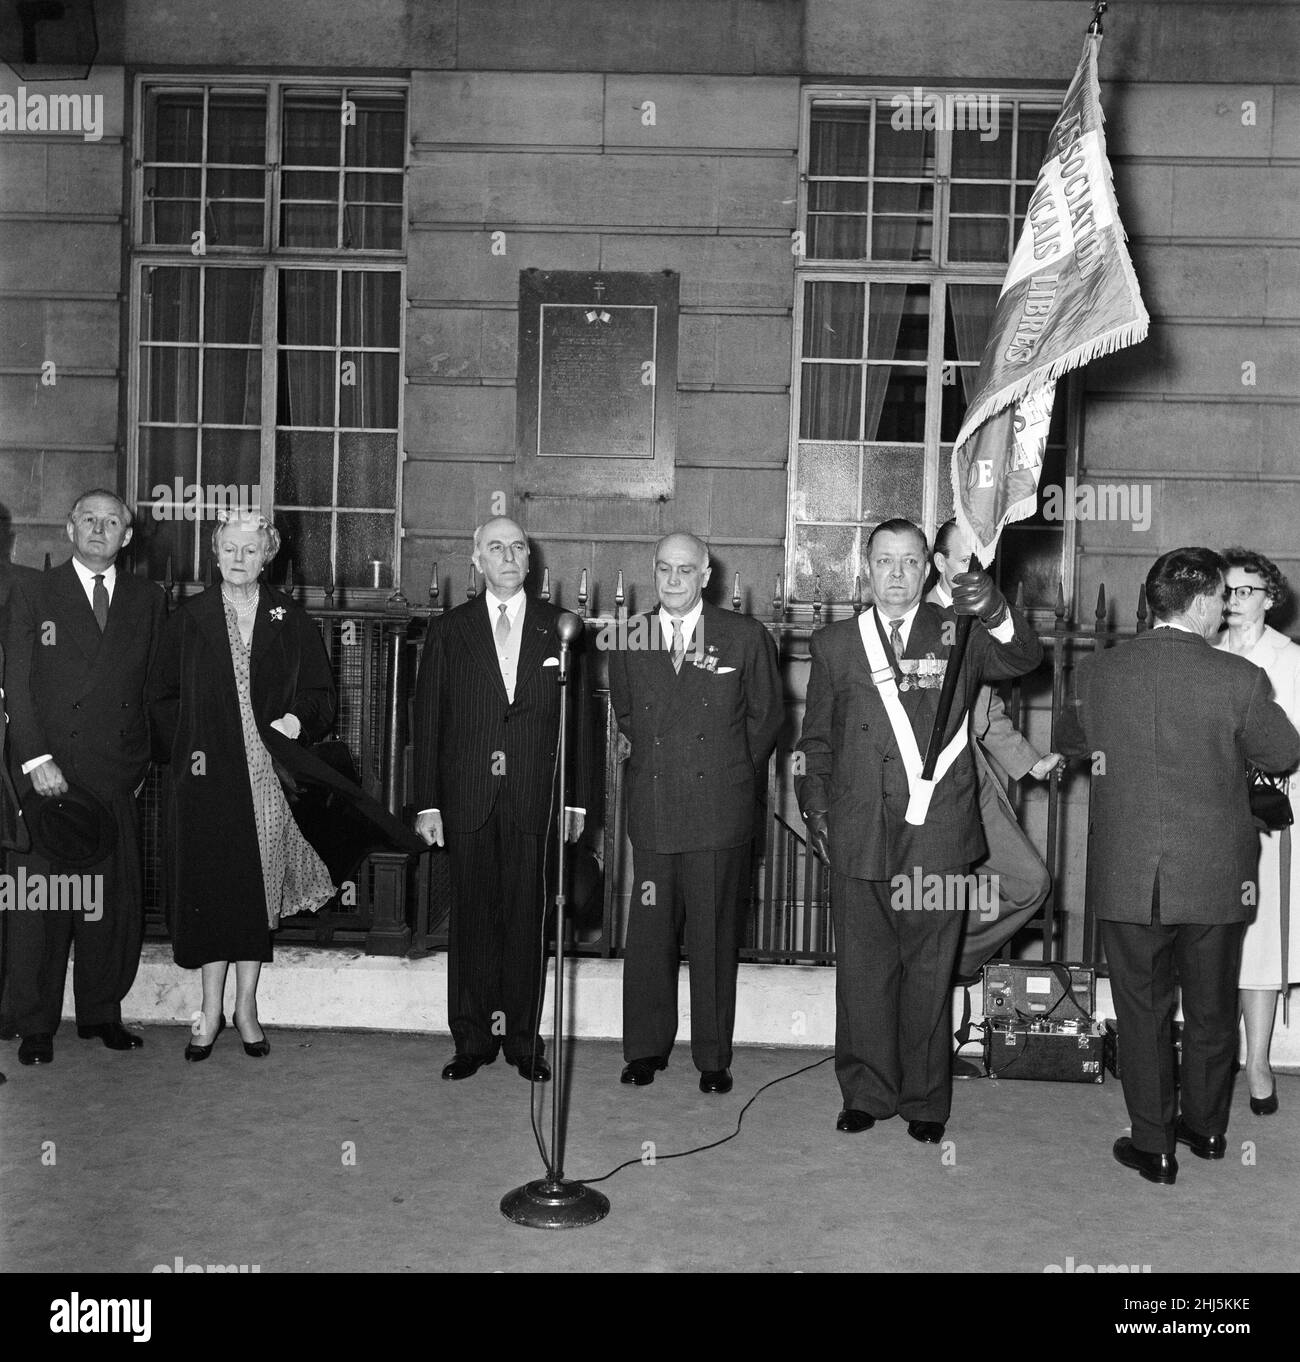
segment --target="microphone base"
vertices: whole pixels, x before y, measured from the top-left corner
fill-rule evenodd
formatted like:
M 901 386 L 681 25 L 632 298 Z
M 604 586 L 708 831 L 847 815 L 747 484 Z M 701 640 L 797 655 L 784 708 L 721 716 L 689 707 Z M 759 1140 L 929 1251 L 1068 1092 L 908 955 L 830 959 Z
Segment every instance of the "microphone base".
M 515 1224 L 538 1229 L 562 1229 L 577 1228 L 600 1222 L 610 1211 L 610 1202 L 603 1194 L 581 1183 L 563 1180 L 553 1180 L 548 1177 L 517 1187 L 503 1197 L 499 1206 L 503 1215 Z

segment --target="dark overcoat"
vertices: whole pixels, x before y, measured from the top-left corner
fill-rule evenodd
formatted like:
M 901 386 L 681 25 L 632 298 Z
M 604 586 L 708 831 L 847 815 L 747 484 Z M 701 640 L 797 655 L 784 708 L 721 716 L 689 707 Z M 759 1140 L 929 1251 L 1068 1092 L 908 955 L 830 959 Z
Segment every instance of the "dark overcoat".
M 168 883 L 175 960 L 191 969 L 213 960 L 271 959 L 266 899 L 247 760 L 221 588 L 216 586 L 184 602 L 166 624 L 147 692 L 156 759 L 171 764 L 167 787 Z M 263 742 L 285 766 L 298 746 L 269 728 L 273 721 L 293 713 L 301 722 L 300 744 L 318 740 L 331 728 L 335 712 L 335 689 L 326 651 L 315 623 L 286 594 L 261 585 L 250 654 L 252 705 Z
M 1246 762 L 1272 772 L 1292 770 L 1300 759 L 1300 736 L 1271 696 L 1267 673 L 1246 659 L 1211 647 L 1199 634 L 1165 626 L 1083 659 L 1075 671 L 1074 696 L 1058 724 L 1057 749 L 1072 755 L 1093 755 L 1087 867 L 1087 901 L 1099 920 L 1151 924 L 1153 886 L 1159 874 L 1161 924 L 1225 924 L 1254 918 L 1259 839 L 1248 805 Z

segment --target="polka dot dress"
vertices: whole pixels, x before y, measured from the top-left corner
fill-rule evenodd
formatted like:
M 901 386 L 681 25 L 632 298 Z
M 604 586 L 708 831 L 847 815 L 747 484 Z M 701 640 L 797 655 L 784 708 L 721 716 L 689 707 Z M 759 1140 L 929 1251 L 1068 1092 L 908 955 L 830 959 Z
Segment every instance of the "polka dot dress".
M 257 835 L 262 859 L 269 928 L 276 929 L 279 918 L 319 909 L 334 896 L 335 887 L 323 862 L 301 834 L 274 770 L 272 758 L 261 740 L 251 702 L 250 657 L 239 631 L 236 612 L 227 602 L 225 612 L 250 779 Z

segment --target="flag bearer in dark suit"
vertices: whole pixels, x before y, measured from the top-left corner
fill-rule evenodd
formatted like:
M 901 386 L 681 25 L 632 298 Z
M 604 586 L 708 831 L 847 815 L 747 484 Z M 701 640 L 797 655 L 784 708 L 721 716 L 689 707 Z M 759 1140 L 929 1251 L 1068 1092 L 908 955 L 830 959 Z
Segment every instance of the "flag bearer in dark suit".
M 1222 622 L 1227 563 L 1209 548 L 1181 548 L 1158 558 L 1146 579 L 1146 596 L 1157 624 L 1125 643 L 1085 658 L 1075 671 L 1075 697 L 1062 716 L 1057 745 L 1068 754 L 1092 757 L 1087 889 L 1089 905 L 1100 921 L 1122 1046 L 1122 1082 L 1133 1134 L 1114 1143 L 1114 1158 L 1153 1183 L 1173 1184 L 1177 1176 L 1176 1142 L 1203 1159 L 1223 1159 L 1238 1035 L 1237 986 L 1243 935 L 1258 901 L 1259 840 L 1248 803 L 1246 763 L 1270 772 L 1290 771 L 1300 760 L 1300 736 L 1271 696 L 1267 675 L 1244 658 L 1210 647 Z M 1172 1031 L 1177 985 L 1181 985 L 1183 1026 L 1180 1090 L 1175 1088 Z
M 798 747 L 805 761 L 796 789 L 813 850 L 830 865 L 837 960 L 836 1070 L 844 1102 L 836 1128 L 854 1134 L 898 1113 L 914 1139 L 939 1143 L 952 1104 L 948 1033 L 951 980 L 969 901 L 914 901 L 929 875 L 963 874 L 986 853 L 966 713 L 983 681 L 1014 677 L 1034 668 L 1042 650 L 1030 628 L 982 571 L 963 574 L 954 581 L 954 609 L 982 621 L 973 625 L 927 815 L 919 826 L 904 819 L 929 739 L 956 624 L 956 613 L 921 601 L 928 554 L 923 532 L 909 521 L 894 519 L 876 526 L 866 546 L 874 606 L 856 619 L 829 625 L 813 636 L 805 718 Z
M 67 534 L 73 545 L 73 559 L 42 574 L 26 574 L 15 582 L 9 608 L 6 699 L 9 710 L 11 760 L 19 775 L 19 793 L 47 797 L 67 794 L 70 781 L 90 792 L 111 811 L 118 835 L 112 855 L 86 872 L 103 876 L 103 912 L 96 922 L 68 910 L 11 914 L 9 1004 L 22 1041 L 18 1055 L 22 1064 L 50 1063 L 59 1020 L 69 946 L 75 936 L 74 990 L 78 1036 L 99 1039 L 110 1049 L 137 1049 L 144 1040 L 121 1025 L 121 1000 L 129 991 L 137 970 L 143 930 L 142 873 L 135 793 L 149 769 L 150 743 L 142 693 L 163 620 L 165 599 L 161 588 L 117 569 L 116 558 L 131 538 L 131 512 L 114 493 L 97 488 L 80 496 L 68 516 Z M 60 874 L 60 867 L 34 854 L 27 859 L 28 874 Z
M 467 1079 L 501 1050 L 524 1077 L 544 1081 L 550 1077 L 537 1027 L 541 984 L 540 943 L 544 917 L 543 862 L 555 815 L 557 719 L 560 705 L 558 608 L 525 595 L 530 549 L 518 524 L 500 517 L 475 530 L 473 562 L 486 581 L 484 594 L 431 621 L 417 682 L 414 736 L 418 834 L 430 845 L 445 845 L 450 852 L 452 883 L 448 978 L 448 1014 L 456 1052 L 441 1074 L 444 1079 Z M 571 707 L 572 803 L 565 811 L 566 838 L 580 837 L 590 796 L 591 738 L 583 684 L 575 665 L 570 672 Z
M 623 1082 L 644 1086 L 665 1066 L 676 1035 L 679 941 L 684 927 L 690 979 L 692 1054 L 703 1092 L 730 1091 L 741 897 L 749 867 L 758 805 L 765 792 L 768 761 L 783 719 L 783 698 L 774 642 L 757 620 L 705 604 L 701 594 L 711 575 L 707 546 L 692 534 L 676 533 L 660 541 L 653 556 L 659 611 L 635 620 L 609 656 L 610 698 L 620 730 L 631 745 L 627 776 L 627 826 L 634 853 L 634 888 L 630 902 L 623 975 Z

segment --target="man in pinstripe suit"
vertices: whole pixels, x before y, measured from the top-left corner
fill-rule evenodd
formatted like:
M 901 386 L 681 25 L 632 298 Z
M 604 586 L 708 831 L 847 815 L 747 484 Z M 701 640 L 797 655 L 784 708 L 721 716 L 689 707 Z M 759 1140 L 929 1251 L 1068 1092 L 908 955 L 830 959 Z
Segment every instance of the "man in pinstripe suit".
M 415 696 L 415 788 L 419 813 L 415 829 L 427 843 L 447 847 L 451 856 L 452 900 L 449 937 L 448 1014 L 456 1052 L 441 1074 L 444 1079 L 464 1079 L 495 1059 L 499 1048 L 524 1077 L 544 1082 L 550 1075 L 538 1033 L 546 844 L 553 828 L 561 651 L 555 624 L 562 611 L 525 595 L 530 550 L 524 532 L 513 520 L 497 517 L 474 531 L 473 563 L 487 583 L 483 594 L 430 621 Z M 565 808 L 565 835 L 570 842 L 581 835 L 590 791 L 590 730 L 577 666 L 573 668 L 572 806 Z

